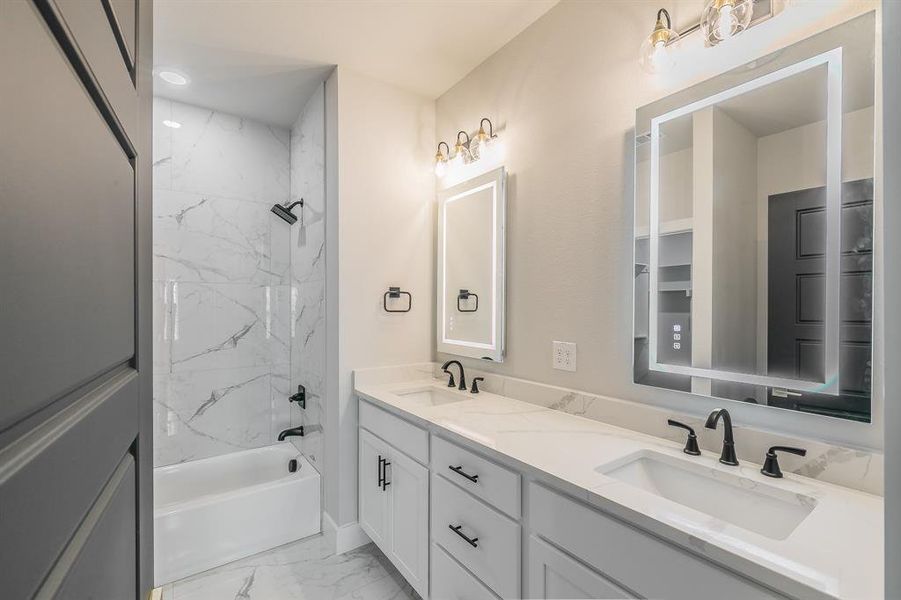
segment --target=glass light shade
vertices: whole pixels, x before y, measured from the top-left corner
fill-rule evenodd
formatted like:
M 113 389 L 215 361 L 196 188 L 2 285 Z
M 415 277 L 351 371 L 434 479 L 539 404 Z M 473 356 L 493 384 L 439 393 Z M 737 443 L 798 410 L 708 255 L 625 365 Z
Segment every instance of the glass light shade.
M 701 21 L 701 27 L 707 46 L 712 46 L 730 39 L 749 27 L 753 14 L 753 0 L 708 0 L 703 11 Z
M 657 74 L 672 68 L 675 63 L 675 55 L 673 45 L 679 38 L 678 33 L 671 29 L 664 28 L 658 21 L 658 27 L 645 39 L 640 48 L 639 62 L 643 70 L 650 74 Z
M 441 160 L 436 160 L 434 170 L 436 176 L 440 178 L 444 176 L 447 170 L 447 160 L 443 159 L 439 159 Z

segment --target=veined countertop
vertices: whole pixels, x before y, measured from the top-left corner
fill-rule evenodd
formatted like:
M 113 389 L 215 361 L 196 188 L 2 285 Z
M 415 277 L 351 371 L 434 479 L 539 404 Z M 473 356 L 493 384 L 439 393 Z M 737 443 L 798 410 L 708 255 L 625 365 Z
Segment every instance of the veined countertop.
M 361 382 L 354 388 L 357 395 L 393 413 L 452 440 L 460 442 L 658 536 L 791 596 L 881 600 L 884 587 L 883 498 L 788 473 L 781 479 L 768 478 L 760 473 L 760 465 L 743 461 L 738 468 L 719 464 L 718 455 L 708 452 L 696 457 L 684 455 L 681 444 L 487 392 L 476 395 L 447 388 L 430 378 L 400 383 Z M 799 496 L 799 501 L 816 500 L 816 507 L 785 540 L 776 540 L 737 526 L 604 475 L 596 468 L 622 460 L 645 449 L 702 466 L 720 480 L 730 480 L 737 475 L 746 479 L 745 484 L 771 486 Z M 428 388 L 464 397 L 460 402 L 429 406 L 397 393 Z

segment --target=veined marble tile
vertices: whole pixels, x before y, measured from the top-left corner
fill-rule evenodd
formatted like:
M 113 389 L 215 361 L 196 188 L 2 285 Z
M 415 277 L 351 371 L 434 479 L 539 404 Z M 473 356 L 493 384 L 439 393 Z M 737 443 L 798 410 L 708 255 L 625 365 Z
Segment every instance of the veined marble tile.
M 156 279 L 199 282 L 270 284 L 270 220 L 275 217 L 266 207 L 256 203 L 198 193 L 156 189 L 154 193 L 154 275 Z
M 362 600 L 402 599 L 415 598 L 415 593 L 391 593 L 394 585 L 405 591 L 401 576 L 373 544 L 339 555 L 332 555 L 322 535 L 290 544 L 178 581 L 164 589 L 164 600 L 216 600 L 236 598 L 243 600 L 282 600 L 294 598 L 308 600 L 337 600 L 345 598 L 358 598 Z
M 157 374 L 155 378 L 154 403 L 155 466 L 162 466 L 271 444 L 271 396 L 269 367 L 258 367 L 222 369 Z
M 168 282 L 153 280 L 152 285 L 152 294 L 153 318 L 152 322 L 153 336 L 153 365 L 154 373 L 161 372 L 168 372 L 170 367 L 171 341 L 171 287 Z
M 291 334 L 292 345 L 291 350 L 292 379 L 317 395 L 322 395 L 324 389 L 323 380 L 325 361 L 325 315 L 324 280 L 296 284 L 293 289 L 292 303 L 293 327 Z
M 287 356 L 288 341 L 273 333 L 274 311 L 278 306 L 278 294 L 270 286 L 246 284 L 205 284 L 174 282 L 172 286 L 172 337 L 171 368 L 173 372 L 272 365 L 274 356 Z
M 163 124 L 163 121 L 172 121 L 172 101 L 154 96 L 153 100 L 152 137 L 153 146 L 152 151 L 153 189 L 169 189 L 171 185 L 172 135 L 173 129 Z
M 289 198 L 289 134 L 287 130 L 267 125 L 237 116 L 173 101 L 171 105 L 171 118 L 182 126 L 172 130 L 171 188 L 176 190 L 251 200 L 265 204 L 283 203 Z
M 291 235 L 291 276 L 295 282 L 302 282 L 321 280 L 325 279 L 325 223 L 323 218 L 313 223 L 306 222 L 302 228 L 299 223 L 292 228 Z

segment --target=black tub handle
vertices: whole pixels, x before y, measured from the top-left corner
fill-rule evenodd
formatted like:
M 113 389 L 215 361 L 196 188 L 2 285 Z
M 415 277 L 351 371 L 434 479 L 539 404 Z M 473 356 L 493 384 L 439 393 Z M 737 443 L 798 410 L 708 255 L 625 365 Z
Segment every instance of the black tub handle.
M 478 546 L 478 537 L 470 538 L 461 532 L 462 525 L 455 526 L 453 525 L 449 525 L 449 528 L 462 538 L 469 544 L 476 549 Z
M 479 474 L 472 475 L 468 474 L 462 470 L 462 465 L 456 466 L 449 465 L 449 469 L 461 476 L 465 478 L 471 482 L 476 483 L 478 482 Z

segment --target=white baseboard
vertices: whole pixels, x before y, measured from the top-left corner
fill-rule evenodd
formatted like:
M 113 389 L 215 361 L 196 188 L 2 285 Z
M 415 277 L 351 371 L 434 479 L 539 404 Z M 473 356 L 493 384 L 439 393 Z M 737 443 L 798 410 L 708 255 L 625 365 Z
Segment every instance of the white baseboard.
M 322 515 L 323 535 L 332 541 L 333 548 L 336 554 L 342 554 L 367 544 L 371 541 L 367 534 L 364 532 L 357 521 L 340 526 L 337 526 L 329 514 L 323 511 Z

